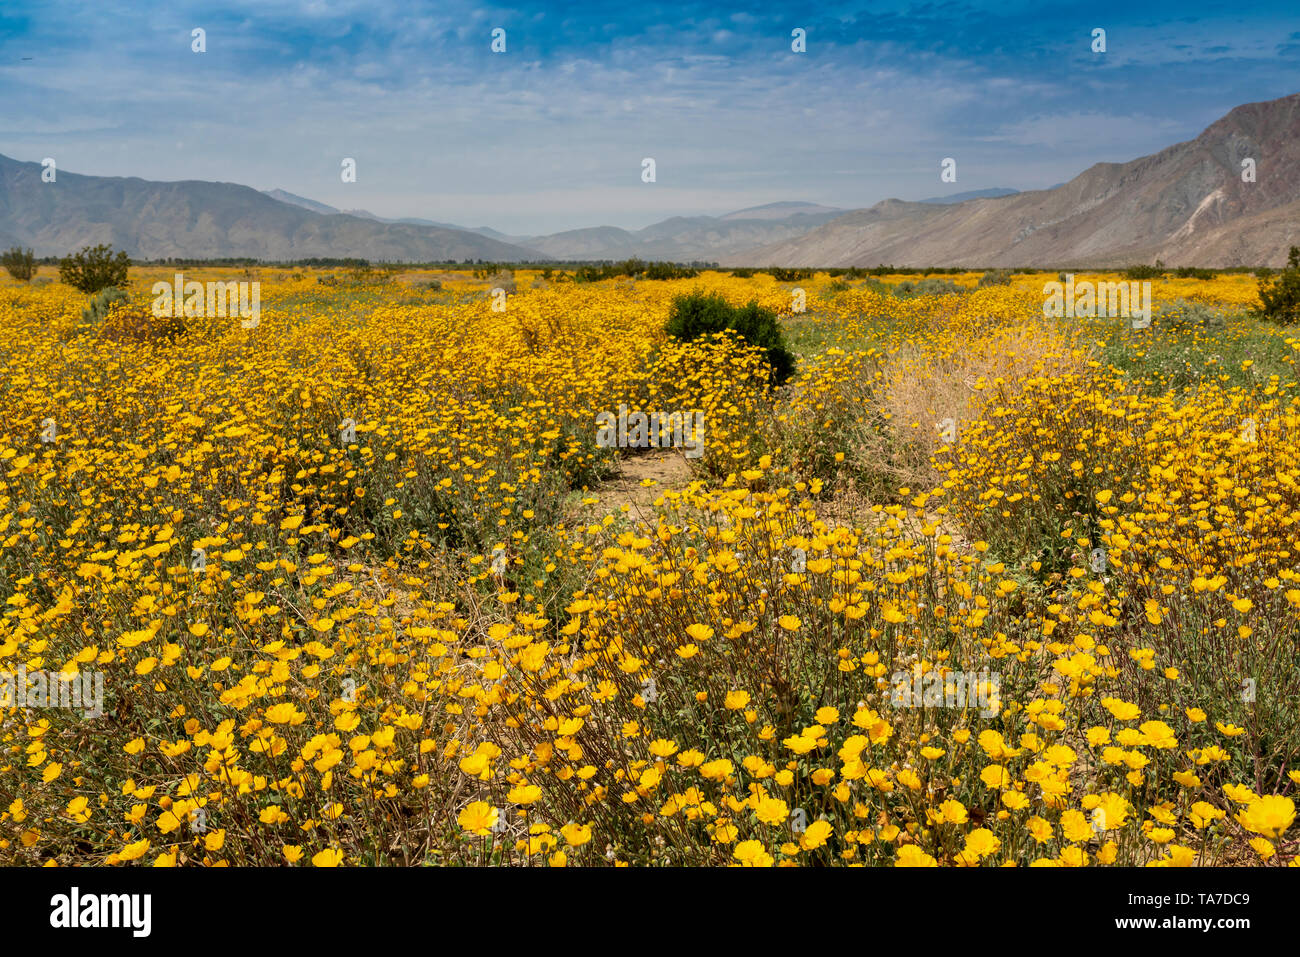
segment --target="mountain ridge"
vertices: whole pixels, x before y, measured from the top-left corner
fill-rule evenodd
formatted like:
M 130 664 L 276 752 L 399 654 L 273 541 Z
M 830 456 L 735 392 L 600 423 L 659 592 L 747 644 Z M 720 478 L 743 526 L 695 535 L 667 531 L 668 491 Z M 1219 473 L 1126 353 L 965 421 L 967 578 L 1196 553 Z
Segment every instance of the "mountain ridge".
M 891 200 L 845 214 L 793 240 L 761 247 L 723 261 L 730 265 L 773 264 L 790 267 L 874 266 L 883 263 L 901 266 L 1040 267 L 1112 267 L 1160 259 L 1172 266 L 1283 265 L 1290 246 L 1300 242 L 1300 99 L 1300 94 L 1237 106 L 1194 138 L 1124 163 L 1097 163 L 1058 187 L 944 206 Z M 1242 181 L 1242 160 L 1255 159 L 1255 182 Z
M 0 244 L 29 246 L 40 256 L 63 255 L 82 246 L 107 243 L 139 259 L 244 257 L 271 260 L 329 257 L 418 262 L 481 259 L 496 261 L 525 261 L 538 258 L 533 251 L 462 231 L 411 225 L 378 223 L 344 214 L 328 215 L 278 200 L 245 185 L 197 180 L 154 181 L 133 177 L 96 177 L 58 169 L 54 183 L 41 181 L 42 165 L 0 155 Z

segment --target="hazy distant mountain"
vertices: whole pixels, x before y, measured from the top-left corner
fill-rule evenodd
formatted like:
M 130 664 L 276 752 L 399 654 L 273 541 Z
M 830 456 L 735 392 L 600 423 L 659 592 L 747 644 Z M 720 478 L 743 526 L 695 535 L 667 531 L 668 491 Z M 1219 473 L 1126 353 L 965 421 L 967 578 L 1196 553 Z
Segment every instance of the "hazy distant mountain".
M 609 226 L 583 228 L 544 236 L 521 238 L 520 242 L 555 259 L 619 259 L 635 257 L 647 260 L 674 261 L 716 261 L 753 247 L 795 238 L 843 214 L 846 210 L 800 202 L 782 202 L 738 211 L 720 216 L 674 217 L 635 231 Z
M 347 215 L 379 222 L 433 227 L 471 232 L 507 243 L 518 244 L 521 237 L 512 237 L 487 227 L 468 227 L 413 217 L 395 218 L 384 218 L 363 209 L 342 210 L 277 188 L 261 192 L 277 200 L 327 215 Z
M 39 256 L 62 255 L 89 244 L 108 243 L 136 258 L 203 258 L 248 257 L 273 260 L 319 257 L 355 257 L 373 260 L 438 261 L 473 259 L 520 261 L 536 258 L 532 251 L 464 231 L 409 225 L 379 223 L 341 214 L 326 214 L 282 201 L 242 185 L 199 181 L 157 182 L 134 178 L 86 176 L 59 169 L 55 183 L 41 182 L 42 166 L 0 156 L 0 243 L 16 243 L 32 247 Z
M 633 233 L 617 227 L 603 226 L 576 229 L 545 236 L 529 237 L 529 246 L 550 259 L 562 260 L 567 259 L 583 260 L 590 259 L 625 259 L 636 255 L 637 244 Z
M 266 195 L 281 202 L 287 203 L 322 214 L 331 215 L 340 213 L 340 210 L 328 205 L 277 188 L 273 190 L 261 191 Z
M 503 242 L 518 245 L 526 245 L 526 237 L 518 237 L 509 235 L 488 227 L 468 227 L 451 224 L 441 223 L 425 219 L 409 218 L 387 219 L 381 221 L 405 224 L 435 226 L 440 228 L 457 229 L 494 239 Z
M 343 215 L 350 215 L 385 223 L 403 224 L 435 227 L 445 229 L 451 229 L 474 233 L 504 242 L 516 244 L 521 244 L 526 237 L 513 237 L 487 227 L 469 227 L 414 217 L 392 218 L 381 217 L 366 210 L 357 209 L 341 211 Z
M 839 217 L 795 239 L 760 247 L 722 260 L 735 265 L 840 266 L 890 264 L 902 266 L 1118 266 L 1160 259 L 1172 266 L 1284 265 L 1290 245 L 1300 245 L 1300 93 L 1275 100 L 1238 106 L 1194 139 L 1127 163 L 1098 163 L 1060 187 L 947 205 L 889 200 Z M 1243 182 L 1243 160 L 1254 160 L 1256 182 Z
M 846 212 L 845 209 L 804 202 L 792 202 L 786 201 L 747 208 L 718 217 L 723 220 L 778 220 L 803 215 L 815 216 L 822 214 L 836 214 Z
M 587 227 L 538 236 L 513 236 L 485 227 L 470 227 L 418 218 L 387 219 L 362 209 L 342 210 L 278 189 L 265 192 L 273 198 L 324 214 L 348 215 L 377 222 L 410 224 L 470 232 L 535 251 L 537 257 L 559 260 L 612 260 L 632 258 L 666 261 L 713 261 L 723 256 L 759 245 L 794 238 L 842 214 L 848 210 L 805 202 L 779 202 L 740 210 L 720 216 L 674 217 L 635 231 L 609 226 Z
M 962 192 L 940 197 L 934 197 L 921 200 L 917 202 L 935 204 L 949 204 L 958 203 L 973 199 L 986 198 L 994 198 L 1018 193 L 1019 191 L 1015 189 L 1000 187 L 994 187 L 985 189 Z

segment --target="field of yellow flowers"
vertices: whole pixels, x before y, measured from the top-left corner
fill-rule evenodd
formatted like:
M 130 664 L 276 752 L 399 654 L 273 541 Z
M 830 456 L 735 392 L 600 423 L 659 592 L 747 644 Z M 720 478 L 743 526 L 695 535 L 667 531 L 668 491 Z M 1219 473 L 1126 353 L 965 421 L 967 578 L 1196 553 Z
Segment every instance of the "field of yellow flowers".
M 0 719 L 0 863 L 26 865 L 870 865 L 875 866 L 1286 865 L 1300 861 L 1293 796 L 1300 781 L 1300 333 L 1251 320 L 1252 277 L 1156 281 L 1156 320 L 1140 330 L 1121 320 L 1044 319 L 1041 274 L 978 288 L 979 273 L 954 277 L 967 293 L 898 298 L 882 283 L 706 273 L 694 280 L 557 283 L 521 269 L 503 310 L 469 272 L 373 278 L 264 268 L 243 277 L 202 269 L 191 278 L 260 280 L 262 317 L 254 329 L 227 318 L 153 319 L 148 289 L 165 270 L 133 269 L 131 298 L 98 323 L 82 319 L 85 297 L 58 283 L 0 285 L 0 667 L 11 684 Z M 683 481 L 653 487 L 650 511 L 598 506 L 603 484 L 645 454 L 597 446 L 595 416 L 620 409 L 703 412 L 704 452 Z M 766 389 L 759 352 L 730 337 L 675 343 L 662 332 L 673 296 L 697 288 L 777 308 L 801 364 L 786 387 Z M 62 686 L 102 689 L 102 705 L 56 706 Z M 13 676 L 44 681 L 44 702 Z

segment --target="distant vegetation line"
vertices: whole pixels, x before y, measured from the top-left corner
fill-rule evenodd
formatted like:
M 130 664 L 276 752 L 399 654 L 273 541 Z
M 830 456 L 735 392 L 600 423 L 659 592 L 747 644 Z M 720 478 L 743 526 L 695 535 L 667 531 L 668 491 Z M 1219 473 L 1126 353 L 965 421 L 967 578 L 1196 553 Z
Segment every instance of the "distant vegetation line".
M 571 269 L 581 276 L 579 280 L 631 276 L 646 278 L 683 278 L 683 273 L 704 270 L 717 270 L 744 278 L 761 273 L 771 274 L 779 281 L 797 281 L 821 273 L 834 277 L 855 278 L 896 274 L 951 275 L 973 272 L 994 272 L 1024 274 L 1078 273 L 1120 270 L 1130 279 L 1151 279 L 1169 275 L 1179 278 L 1211 279 L 1216 275 L 1243 274 L 1271 274 L 1271 267 L 1243 265 L 1216 268 L 1166 267 L 1158 261 L 1153 265 L 1065 267 L 1028 266 L 1006 267 L 970 266 L 944 267 L 940 266 L 910 267 L 881 264 L 876 267 L 722 267 L 716 262 L 693 261 L 688 263 L 632 260 L 564 260 L 497 262 L 475 259 L 420 262 L 376 261 L 360 258 L 327 258 L 317 257 L 289 260 L 264 260 L 251 257 L 131 259 L 131 265 L 141 267 L 172 266 L 190 268 L 218 267 L 339 268 L 367 268 L 384 270 L 485 268 L 489 271 L 510 269 L 557 270 Z M 63 257 L 35 257 L 36 264 L 58 266 Z

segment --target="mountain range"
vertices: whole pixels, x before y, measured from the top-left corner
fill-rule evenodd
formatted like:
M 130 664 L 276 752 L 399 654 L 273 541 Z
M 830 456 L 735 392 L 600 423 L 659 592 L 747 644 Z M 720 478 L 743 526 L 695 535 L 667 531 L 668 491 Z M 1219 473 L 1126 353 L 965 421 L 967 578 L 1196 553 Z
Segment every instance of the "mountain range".
M 848 211 L 843 209 L 802 202 L 781 202 L 745 209 L 719 216 L 675 217 L 632 232 L 615 226 L 590 227 L 537 236 L 508 235 L 486 227 L 468 227 L 416 218 L 387 219 L 364 210 L 342 210 L 278 189 L 265 193 L 275 199 L 327 215 L 348 215 L 391 224 L 399 223 L 461 230 L 529 249 L 536 260 L 593 260 L 639 258 L 646 260 L 687 261 L 710 261 L 760 245 L 794 238 Z
M 37 256 L 64 255 L 83 246 L 107 243 L 139 259 L 244 257 L 271 260 L 325 257 L 421 262 L 475 259 L 514 261 L 536 258 L 529 250 L 459 230 L 426 226 L 381 223 L 350 215 L 328 215 L 283 202 L 243 185 L 202 181 L 155 182 L 133 177 L 97 177 L 56 170 L 54 182 L 43 182 L 41 164 L 19 162 L 0 154 L 0 248 L 18 245 L 33 248 Z
M 1161 260 L 1171 266 L 1285 265 L 1289 246 L 1300 245 L 1300 93 L 1235 108 L 1192 140 L 1173 145 L 1155 154 L 1123 163 L 1099 163 L 1056 188 L 943 205 L 888 200 L 844 215 L 795 239 L 754 249 L 722 261 L 736 265 L 768 263 L 784 266 L 972 266 L 1105 267 Z
M 413 217 L 386 219 L 364 210 L 343 210 L 279 189 L 262 192 L 240 184 L 81 175 L 60 169 L 54 182 L 44 182 L 41 165 L 0 156 L 0 249 L 19 244 L 47 257 L 103 241 L 139 259 L 244 257 L 279 261 L 317 257 L 406 262 L 616 260 L 716 261 L 731 266 L 970 266 L 1104 267 L 1162 260 L 1170 266 L 1282 265 L 1290 245 L 1300 245 L 1300 94 L 1236 107 L 1194 139 L 1125 163 L 1098 163 L 1069 181 L 1049 189 L 1020 192 L 1003 186 L 914 201 L 887 199 L 867 209 L 852 210 L 804 202 L 777 202 L 716 216 L 677 216 L 635 231 L 600 225 L 534 237 Z

